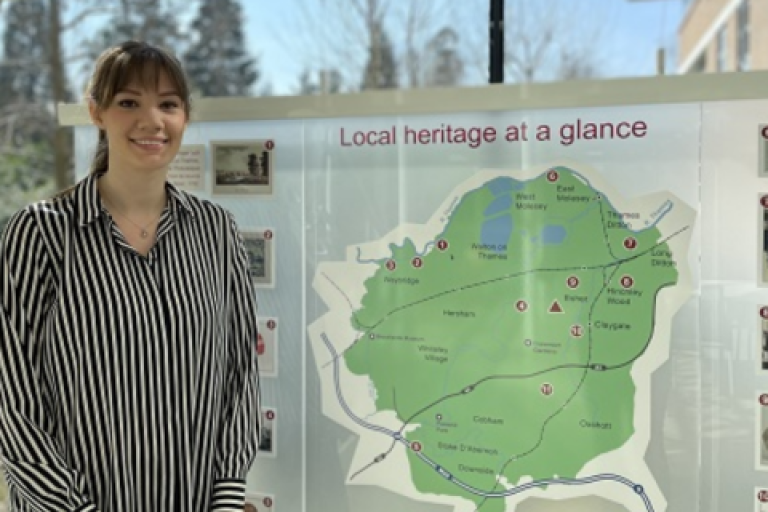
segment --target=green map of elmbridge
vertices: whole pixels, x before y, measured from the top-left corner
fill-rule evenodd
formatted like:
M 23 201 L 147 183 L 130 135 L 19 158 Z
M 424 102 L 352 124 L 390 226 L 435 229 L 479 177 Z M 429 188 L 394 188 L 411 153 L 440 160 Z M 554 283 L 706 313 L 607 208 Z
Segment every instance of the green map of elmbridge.
M 618 503 L 629 512 L 663 512 L 668 504 L 645 459 L 651 439 L 652 374 L 669 359 L 671 321 L 693 290 L 689 265 L 690 240 L 696 212 L 668 190 L 628 199 L 602 174 L 580 163 L 509 172 L 497 170 L 477 171 L 455 187 L 424 224 L 402 223 L 380 238 L 347 247 L 346 260 L 320 263 L 312 285 L 329 310 L 309 326 L 309 337 L 316 352 L 325 414 L 361 437 L 349 466 L 348 485 L 376 485 L 413 500 L 445 505 L 455 512 L 513 512 L 531 497 L 566 502 L 580 498 L 602 498 Z
M 505 511 L 505 501 L 492 496 L 522 482 L 573 478 L 593 458 L 619 448 L 634 435 L 636 386 L 632 376 L 633 364 L 645 354 L 653 338 L 658 294 L 679 281 L 676 256 L 654 223 L 640 222 L 637 214 L 617 211 L 609 200 L 572 169 L 557 167 L 525 181 L 501 175 L 462 195 L 440 233 L 425 246 L 417 246 L 409 239 L 389 246 L 392 253 L 376 262 L 377 268 L 365 282 L 361 304 L 349 320 L 360 336 L 343 354 L 343 363 L 352 374 L 369 377 L 377 411 L 391 411 L 402 424 L 399 434 L 407 444 L 410 470 L 415 487 L 422 493 L 455 496 L 471 500 L 488 512 Z

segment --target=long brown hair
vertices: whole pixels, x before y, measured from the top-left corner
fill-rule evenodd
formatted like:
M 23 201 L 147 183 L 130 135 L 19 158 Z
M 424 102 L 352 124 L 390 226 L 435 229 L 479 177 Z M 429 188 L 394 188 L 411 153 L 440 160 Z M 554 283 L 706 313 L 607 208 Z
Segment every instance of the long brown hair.
M 107 109 L 112 102 L 116 94 L 136 79 L 145 89 L 156 89 L 161 76 L 165 74 L 183 100 L 183 107 L 188 120 L 191 112 L 189 83 L 180 62 L 174 55 L 165 49 L 142 42 L 130 40 L 107 49 L 96 60 L 93 72 L 85 92 L 86 101 L 93 102 L 97 109 Z M 107 172 L 109 157 L 107 136 L 105 130 L 99 129 L 98 142 L 90 167 L 90 174 L 101 174 Z M 59 193 L 59 197 L 72 191 L 73 187 Z

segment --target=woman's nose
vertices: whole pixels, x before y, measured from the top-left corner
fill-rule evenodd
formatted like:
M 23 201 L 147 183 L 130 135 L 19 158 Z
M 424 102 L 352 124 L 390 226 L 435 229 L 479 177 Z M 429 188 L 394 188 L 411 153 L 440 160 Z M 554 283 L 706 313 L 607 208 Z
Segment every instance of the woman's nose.
M 143 109 L 139 120 L 140 128 L 150 130 L 159 130 L 163 127 L 162 119 L 162 115 L 159 109 L 153 107 L 151 108 Z

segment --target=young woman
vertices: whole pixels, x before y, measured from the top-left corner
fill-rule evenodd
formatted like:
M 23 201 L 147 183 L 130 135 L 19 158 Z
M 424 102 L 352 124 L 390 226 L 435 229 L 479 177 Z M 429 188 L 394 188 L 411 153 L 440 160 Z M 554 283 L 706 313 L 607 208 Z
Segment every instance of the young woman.
M 246 252 L 233 217 L 219 206 L 180 191 L 166 181 L 167 167 L 178 151 L 189 116 L 189 88 L 178 60 L 161 49 L 137 42 L 127 42 L 104 52 L 96 63 L 87 94 L 92 121 L 99 129 L 99 143 L 89 176 L 55 199 L 30 205 L 11 218 L 0 243 L 2 306 L 0 317 L 0 452 L 9 488 L 11 511 L 243 511 L 245 478 L 257 450 L 260 415 L 256 314 Z

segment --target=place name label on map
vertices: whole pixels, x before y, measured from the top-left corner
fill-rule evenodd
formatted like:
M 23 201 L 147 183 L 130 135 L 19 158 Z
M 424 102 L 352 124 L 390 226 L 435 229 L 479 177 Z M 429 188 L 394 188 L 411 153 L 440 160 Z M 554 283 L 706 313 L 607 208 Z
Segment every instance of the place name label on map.
M 612 429 L 612 423 L 604 423 L 595 421 L 591 421 L 582 419 L 579 424 L 583 428 L 590 428 L 595 429 L 608 430 Z
M 600 329 L 612 331 L 631 330 L 631 325 L 623 322 L 606 322 L 598 320 L 594 322 L 594 326 L 596 329 Z
M 458 469 L 463 472 L 472 473 L 480 473 L 484 474 L 495 475 L 495 472 L 491 468 L 485 467 L 479 467 L 467 466 L 463 464 L 459 464 Z
M 424 358 L 426 361 L 435 363 L 442 364 L 448 361 L 448 349 L 439 346 L 425 345 L 423 344 L 418 346 L 419 352 L 424 352 Z
M 565 294 L 564 297 L 564 301 L 567 302 L 572 302 L 587 303 L 589 299 L 588 296 L 584 296 L 576 295 Z
M 527 194 L 523 193 L 517 193 L 515 196 L 516 201 L 515 206 L 518 210 L 536 210 L 545 211 L 548 209 L 548 205 L 546 203 L 536 200 L 536 194 L 534 193 Z
M 425 339 L 422 337 L 417 337 L 398 335 L 376 334 L 374 339 L 403 341 L 416 342 L 423 342 Z
M 609 228 L 622 229 L 626 229 L 631 228 L 631 224 L 627 221 L 634 220 L 640 220 L 640 214 L 631 212 L 624 212 L 622 213 L 614 211 L 608 211 L 607 214 L 609 219 L 606 225 L 608 229 Z
M 498 456 L 499 454 L 498 449 L 475 446 L 459 443 L 458 444 L 442 442 L 438 442 L 438 449 L 452 451 L 466 452 L 491 456 Z
M 594 197 L 588 195 L 578 194 L 575 193 L 575 185 L 566 186 L 562 185 L 557 185 L 557 201 L 564 202 L 587 202 L 591 201 Z
M 443 315 L 446 316 L 458 318 L 476 318 L 476 313 L 472 311 L 451 310 L 443 309 Z
M 562 343 L 548 342 L 534 342 L 533 352 L 537 353 L 548 354 L 557 354 L 562 347 Z
M 439 432 L 444 433 L 448 433 L 450 428 L 455 428 L 458 426 L 457 424 L 452 422 L 448 422 L 444 420 L 440 420 L 436 425 L 436 430 Z
M 500 418 L 496 418 L 483 416 L 474 416 L 472 420 L 476 423 L 485 424 L 498 425 L 500 426 L 504 424 L 504 420 Z
M 384 277 L 384 283 L 397 285 L 402 284 L 413 286 L 417 285 L 421 282 L 418 278 L 406 277 Z
M 608 287 L 606 290 L 607 295 L 607 303 L 614 305 L 624 305 L 628 306 L 631 305 L 631 299 L 635 297 L 639 298 L 643 296 L 644 291 L 636 289 L 629 289 Z
M 479 259 L 486 260 L 498 260 L 503 261 L 508 259 L 508 255 L 506 254 L 507 248 L 507 244 L 477 244 L 473 243 L 471 246 L 471 250 L 477 251 Z
M 676 262 L 672 258 L 672 254 L 670 250 L 660 248 L 652 250 L 651 254 L 652 260 L 652 266 L 671 267 L 676 267 Z

